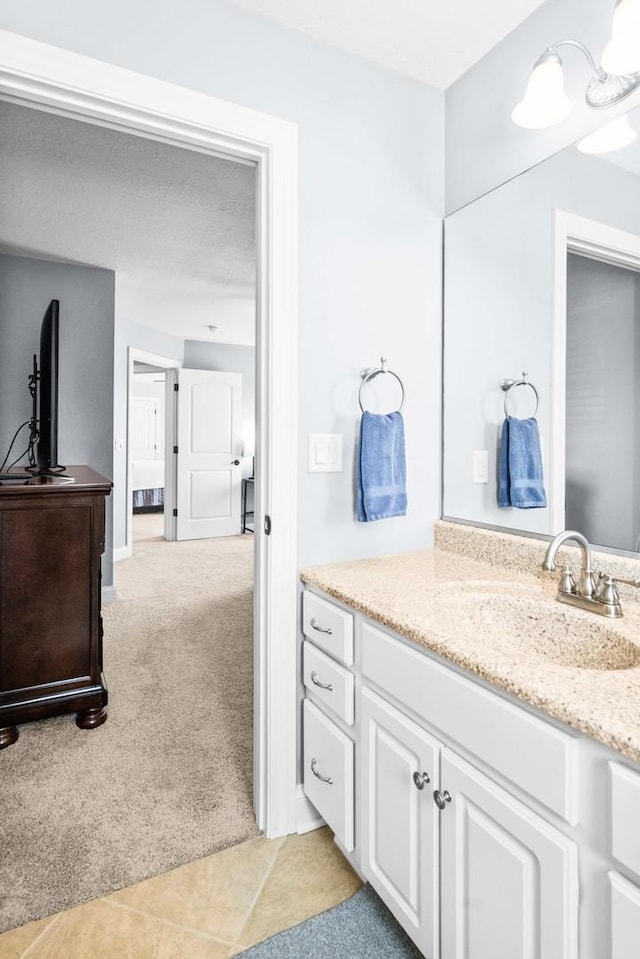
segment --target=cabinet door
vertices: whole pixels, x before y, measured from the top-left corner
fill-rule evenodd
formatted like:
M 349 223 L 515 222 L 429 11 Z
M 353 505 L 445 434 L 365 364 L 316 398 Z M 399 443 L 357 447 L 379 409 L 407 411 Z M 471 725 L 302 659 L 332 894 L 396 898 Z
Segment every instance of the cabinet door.
M 433 791 L 438 785 L 438 743 L 394 708 L 368 689 L 363 689 L 361 696 L 361 745 L 362 871 L 395 916 L 428 959 L 438 957 L 438 923 L 437 878 L 438 871 L 437 810 L 433 800 Z M 414 773 L 429 777 L 420 790 L 414 782 Z
M 630 882 L 614 872 L 609 872 L 611 891 L 611 914 L 612 930 L 611 959 L 627 959 L 638 954 L 638 945 L 640 941 L 640 889 Z
M 578 890 L 577 849 L 573 842 L 446 748 L 441 755 L 441 788 L 452 796 L 441 813 L 441 913 L 442 959 L 577 959 Z

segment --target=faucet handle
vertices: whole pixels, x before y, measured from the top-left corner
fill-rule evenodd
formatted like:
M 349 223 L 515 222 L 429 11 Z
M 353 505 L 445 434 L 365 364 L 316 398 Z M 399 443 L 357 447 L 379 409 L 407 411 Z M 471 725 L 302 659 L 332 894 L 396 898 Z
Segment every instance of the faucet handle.
M 558 586 L 559 592 L 576 594 L 576 585 L 570 565 L 563 565 L 561 568 L 561 574 Z
M 600 572 L 599 581 L 595 596 L 596 600 L 602 603 L 613 605 L 619 605 L 619 596 L 616 587 L 616 581 L 612 575 Z
M 640 588 L 640 578 L 631 579 L 627 579 L 618 577 L 615 577 L 614 582 L 615 582 L 635 587 L 636 588 Z

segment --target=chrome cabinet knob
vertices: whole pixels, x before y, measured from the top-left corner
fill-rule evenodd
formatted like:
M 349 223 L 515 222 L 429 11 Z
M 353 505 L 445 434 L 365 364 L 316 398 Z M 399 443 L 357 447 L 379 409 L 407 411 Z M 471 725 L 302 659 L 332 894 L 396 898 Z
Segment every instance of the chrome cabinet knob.
M 423 790 L 425 785 L 430 782 L 430 778 L 427 772 L 421 773 L 417 771 L 413 773 L 413 780 L 414 784 L 418 790 Z
M 446 804 L 451 802 L 452 798 L 448 790 L 441 792 L 440 790 L 436 790 L 433 794 L 434 801 L 437 806 L 440 810 L 444 809 Z

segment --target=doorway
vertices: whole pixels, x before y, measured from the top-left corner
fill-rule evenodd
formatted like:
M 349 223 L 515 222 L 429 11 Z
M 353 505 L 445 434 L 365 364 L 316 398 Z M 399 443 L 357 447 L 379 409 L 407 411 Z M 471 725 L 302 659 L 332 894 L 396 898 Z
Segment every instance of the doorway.
M 269 539 L 261 520 L 256 525 L 254 803 L 258 825 L 269 838 L 296 831 L 296 755 L 297 461 L 296 438 L 297 380 L 297 184 L 298 154 L 297 126 L 288 122 L 8 33 L 0 55 L 0 95 L 14 103 L 45 105 L 48 111 L 131 132 L 205 153 L 245 159 L 256 164 L 258 191 L 258 338 L 257 349 L 258 435 L 266 441 L 256 451 L 256 516 L 269 518 Z

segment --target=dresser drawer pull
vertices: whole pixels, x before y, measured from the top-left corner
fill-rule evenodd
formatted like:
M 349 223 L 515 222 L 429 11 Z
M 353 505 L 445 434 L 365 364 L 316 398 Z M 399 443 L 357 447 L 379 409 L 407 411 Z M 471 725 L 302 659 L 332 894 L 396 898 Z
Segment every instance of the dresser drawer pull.
M 315 617 L 312 617 L 310 622 L 311 627 L 315 630 L 326 634 L 331 635 L 333 631 L 331 627 L 323 627 L 319 625 Z
M 311 672 L 310 677 L 313 684 L 318 687 L 324 689 L 328 691 L 333 691 L 333 685 L 330 683 L 326 684 L 322 682 L 318 679 L 316 671 L 315 670 Z
M 318 771 L 317 766 L 317 762 L 315 758 L 312 758 L 310 765 L 311 766 L 311 770 L 315 777 L 322 781 L 330 785 L 333 785 L 333 779 L 330 777 L 325 777 Z

